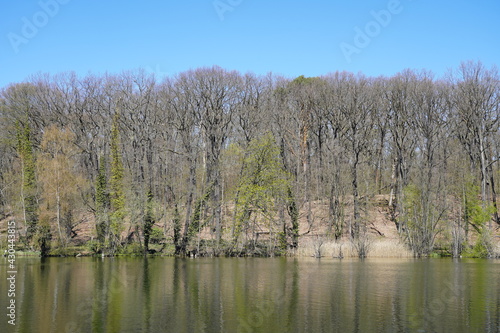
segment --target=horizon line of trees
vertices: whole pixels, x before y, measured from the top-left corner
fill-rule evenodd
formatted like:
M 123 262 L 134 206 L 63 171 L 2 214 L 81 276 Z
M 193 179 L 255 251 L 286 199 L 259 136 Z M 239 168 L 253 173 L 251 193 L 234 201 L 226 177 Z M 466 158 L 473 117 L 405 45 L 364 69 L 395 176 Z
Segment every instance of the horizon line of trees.
M 437 235 L 446 240 L 450 252 L 457 257 L 470 246 L 482 256 L 493 256 L 493 230 L 500 225 L 497 204 L 500 148 L 499 125 L 500 101 L 500 79 L 496 68 L 485 68 L 479 61 L 463 63 L 444 78 L 435 79 L 429 71 L 405 70 L 391 77 L 374 78 L 346 72 L 337 72 L 318 77 L 298 77 L 293 79 L 271 75 L 242 74 L 217 67 L 193 69 L 160 81 L 140 70 L 114 75 L 78 77 L 73 73 L 35 75 L 24 83 L 11 84 L 0 91 L 0 217 L 12 215 L 22 224 L 21 241 L 26 248 L 39 249 L 45 256 L 53 247 L 66 247 L 77 234 L 79 225 L 91 214 L 95 229 L 93 243 L 96 253 L 115 254 L 126 244 L 136 243 L 147 253 L 159 233 L 175 246 L 175 252 L 180 255 L 200 251 L 201 246 L 214 255 L 254 252 L 260 245 L 259 236 L 266 235 L 268 251 L 278 253 L 298 247 L 300 222 L 311 231 L 323 224 L 332 240 L 347 237 L 353 241 L 361 257 L 367 253 L 367 231 L 373 220 L 369 213 L 376 194 L 388 197 L 388 216 L 416 256 L 427 256 L 435 249 Z M 324 203 L 328 209 L 326 221 L 313 207 L 315 202 Z

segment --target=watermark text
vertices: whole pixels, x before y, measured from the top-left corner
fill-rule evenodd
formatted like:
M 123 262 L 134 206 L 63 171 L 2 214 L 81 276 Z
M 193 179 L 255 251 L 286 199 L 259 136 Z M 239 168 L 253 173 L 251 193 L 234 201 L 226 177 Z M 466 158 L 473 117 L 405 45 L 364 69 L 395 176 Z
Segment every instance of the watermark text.
M 360 54 L 363 49 L 369 46 L 369 45 L 373 39 L 380 35 L 383 29 L 387 27 L 391 22 L 393 17 L 399 14 L 404 10 L 400 0 L 390 0 L 387 4 L 387 8 L 377 11 L 373 10 L 369 13 L 373 19 L 366 23 L 364 27 L 354 26 L 354 32 L 355 32 L 352 43 L 342 42 L 339 46 L 348 64 L 352 62 L 352 56 L 355 54 Z
M 67 3 L 72 0 L 42 0 L 38 2 L 40 10 L 36 12 L 29 18 L 25 16 L 21 18 L 21 28 L 19 33 L 13 32 L 9 32 L 7 36 L 12 48 L 16 54 L 20 52 L 21 45 L 29 43 L 29 41 L 36 37 L 40 30 L 48 24 L 52 18 L 58 14 L 60 9 L 60 5 L 68 4 Z
M 8 222 L 7 237 L 7 247 L 6 254 L 8 263 L 7 276 L 7 297 L 8 301 L 7 312 L 7 320 L 8 324 L 12 325 L 16 325 L 16 278 L 17 274 L 16 261 L 15 247 L 16 243 L 16 222 L 13 220 Z
M 212 3 L 215 10 L 218 15 L 220 20 L 223 21 L 227 12 L 231 12 L 243 2 L 243 0 L 214 0 Z

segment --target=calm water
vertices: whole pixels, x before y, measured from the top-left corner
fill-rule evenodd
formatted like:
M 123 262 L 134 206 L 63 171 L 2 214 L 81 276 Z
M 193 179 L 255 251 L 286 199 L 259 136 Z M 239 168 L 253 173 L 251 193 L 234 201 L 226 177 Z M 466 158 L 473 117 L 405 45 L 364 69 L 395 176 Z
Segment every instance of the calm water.
M 225 258 L 189 259 L 163 258 L 138 259 L 124 258 L 69 258 L 29 259 L 17 258 L 16 297 L 16 327 L 7 324 L 7 261 L 3 257 L 0 262 L 1 282 L 0 307 L 2 311 L 0 332 L 212 332 L 500 332 L 500 260 L 457 260 L 443 259 L 409 260 L 370 259 L 362 261 L 356 260 L 273 258 Z

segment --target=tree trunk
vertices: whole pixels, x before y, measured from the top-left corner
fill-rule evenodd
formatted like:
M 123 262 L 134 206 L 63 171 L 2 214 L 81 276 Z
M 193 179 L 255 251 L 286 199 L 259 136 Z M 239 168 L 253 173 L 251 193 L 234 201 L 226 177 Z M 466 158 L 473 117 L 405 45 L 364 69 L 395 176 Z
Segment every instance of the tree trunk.
M 353 211 L 353 224 L 350 231 L 351 233 L 351 237 L 355 239 L 359 237 L 359 229 L 360 207 L 359 199 L 358 178 L 358 169 L 359 157 L 356 152 L 354 161 L 351 172 L 352 176 Z

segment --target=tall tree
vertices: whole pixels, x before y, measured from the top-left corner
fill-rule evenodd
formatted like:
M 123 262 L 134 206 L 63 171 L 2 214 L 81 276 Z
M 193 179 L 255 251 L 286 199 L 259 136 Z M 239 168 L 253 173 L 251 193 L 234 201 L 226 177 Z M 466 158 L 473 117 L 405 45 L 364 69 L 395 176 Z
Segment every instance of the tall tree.
M 375 107 L 374 103 L 375 99 L 373 95 L 372 81 L 362 76 L 356 77 L 350 75 L 345 78 L 344 85 L 344 92 L 341 111 L 345 120 L 347 125 L 345 138 L 346 150 L 351 153 L 350 161 L 353 204 L 353 216 L 352 223 L 349 224 L 349 231 L 352 238 L 358 238 L 360 234 L 361 222 L 361 205 L 360 198 L 361 196 L 359 183 L 360 179 L 359 175 L 361 163 L 368 153 L 373 139 L 374 123 L 373 116 Z
M 332 233 L 336 240 L 343 236 L 345 223 L 344 204 L 344 200 L 346 193 L 346 182 L 349 180 L 343 176 L 343 166 L 345 163 L 345 154 L 342 143 L 345 142 L 345 138 L 348 128 L 344 115 L 341 102 L 344 97 L 345 73 L 336 72 L 325 77 L 325 79 L 328 83 L 328 92 L 325 97 L 327 126 L 329 130 L 329 139 L 326 145 L 328 153 L 327 159 L 330 167 L 327 171 L 330 177 L 326 177 L 328 186 L 326 190 L 329 206 L 329 210 L 328 233 Z
M 388 112 L 391 142 L 391 155 L 392 160 L 391 173 L 391 186 L 389 203 L 391 214 L 391 218 L 400 233 L 404 231 L 404 221 L 401 219 L 404 215 L 404 188 L 409 185 L 410 177 L 410 173 L 416 149 L 417 142 L 415 132 L 415 127 L 413 115 L 414 110 L 409 97 L 416 82 L 415 75 L 411 70 L 406 70 L 391 78 L 389 82 L 389 86 L 385 94 L 388 102 L 389 108 Z
M 18 122 L 16 125 L 17 129 L 17 152 L 21 162 L 22 181 L 21 192 L 21 196 L 23 211 L 23 217 L 26 228 L 26 235 L 27 243 L 29 243 L 37 230 L 38 214 L 36 166 L 36 162 L 33 147 L 31 131 L 28 124 L 22 125 Z
M 210 194 L 211 207 L 216 243 L 219 244 L 222 236 L 222 215 L 221 213 L 222 191 L 220 161 L 221 153 L 230 133 L 233 115 L 241 100 L 241 78 L 237 72 L 228 72 L 218 67 L 200 69 L 187 73 L 191 88 L 194 94 L 195 101 L 197 121 L 200 125 L 200 129 L 204 140 L 204 157 L 206 174 L 205 185 Z
M 110 251 L 114 252 L 120 244 L 121 234 L 124 229 L 124 219 L 126 215 L 125 208 L 124 179 L 124 170 L 121 151 L 121 143 L 119 129 L 119 123 L 120 114 L 116 111 L 113 121 L 111 132 L 111 141 L 110 145 L 111 157 L 110 198 L 110 207 L 111 211 L 110 218 Z
M 270 133 L 251 141 L 246 152 L 242 172 L 237 191 L 235 213 L 235 224 L 233 228 L 233 247 L 237 243 L 243 231 L 250 231 L 251 239 L 255 241 L 257 230 L 255 221 L 258 219 L 265 222 L 272 234 L 276 233 L 275 220 L 276 212 L 280 205 L 286 204 L 288 200 L 293 198 L 288 198 L 290 185 L 288 176 L 283 167 L 278 147 L 273 136 Z M 284 221 L 281 221 L 282 229 L 282 237 L 286 237 L 287 229 Z
M 109 237 L 109 216 L 110 202 L 108 186 L 108 180 L 106 168 L 106 161 L 105 157 L 101 156 L 99 160 L 99 169 L 98 174 L 96 179 L 95 190 L 95 211 L 96 227 L 97 239 L 99 243 L 101 248 L 103 248 L 105 244 L 105 240 Z
M 489 199 L 496 209 L 496 193 L 491 175 L 491 164 L 493 160 L 491 147 L 494 141 L 493 135 L 498 134 L 498 126 L 500 119 L 499 77 L 495 68 L 488 70 L 479 62 L 467 62 L 461 64 L 454 86 L 454 101 L 457 114 L 458 137 L 469 155 L 472 169 L 479 169 L 480 178 L 481 198 L 483 202 L 483 209 L 487 207 Z M 495 211 L 495 221 L 500 224 L 497 211 Z M 488 199 L 488 186 L 490 182 L 491 194 Z
M 197 200 L 198 194 L 196 190 L 198 182 L 197 173 L 201 142 L 200 135 L 200 126 L 197 120 L 197 99 L 192 89 L 190 75 L 183 73 L 175 80 L 167 80 L 162 84 L 160 97 L 165 107 L 169 121 L 172 126 L 170 135 L 165 139 L 171 142 L 175 142 L 174 149 L 171 153 L 173 161 L 178 158 L 185 160 L 186 168 L 188 169 L 187 176 L 181 186 L 176 197 L 182 197 L 181 193 L 181 189 L 186 189 L 184 208 L 185 214 L 184 218 L 183 229 L 181 226 L 178 207 L 176 202 L 175 213 L 174 237 L 175 241 L 176 254 L 181 254 L 186 252 L 186 248 L 192 236 L 199 231 L 197 227 L 193 229 L 190 225 L 194 218 L 193 213 L 193 205 Z M 177 163 L 177 169 L 181 169 L 179 163 Z M 178 145 L 175 139 L 173 138 L 178 138 Z
M 49 225 L 55 220 L 55 224 L 57 231 L 59 244 L 66 245 L 68 237 L 74 236 L 74 228 L 78 222 L 74 220 L 76 210 L 80 196 L 79 192 L 84 190 L 85 186 L 83 178 L 77 171 L 75 160 L 79 152 L 78 148 L 74 145 L 75 135 L 68 129 L 60 129 L 54 125 L 45 129 L 40 148 L 40 156 L 38 160 L 38 168 L 43 189 L 41 197 L 42 201 L 41 210 L 41 217 L 47 220 Z
M 414 176 L 414 182 L 404 189 L 405 199 L 405 215 L 401 217 L 405 223 L 407 240 L 415 255 L 419 257 L 429 255 L 434 247 L 434 242 L 439 230 L 438 224 L 444 220 L 447 209 L 447 194 L 445 184 L 445 162 L 447 158 L 443 149 L 447 139 L 445 121 L 447 115 L 445 111 L 446 101 L 442 99 L 441 87 L 434 83 L 431 73 L 422 72 L 417 77 L 417 84 L 411 92 L 409 97 L 414 109 L 415 132 L 417 140 L 416 166 L 418 166 Z

